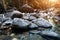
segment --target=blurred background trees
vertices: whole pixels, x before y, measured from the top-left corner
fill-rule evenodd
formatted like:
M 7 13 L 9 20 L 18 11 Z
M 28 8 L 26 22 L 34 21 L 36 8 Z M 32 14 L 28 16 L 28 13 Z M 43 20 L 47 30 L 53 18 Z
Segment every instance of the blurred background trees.
M 40 0 L 0 0 L 0 3 L 1 1 L 4 6 L 6 9 L 6 6 L 10 5 L 14 6 L 18 9 L 20 9 L 21 6 L 25 4 L 27 4 L 34 8 L 35 9 L 46 9 L 53 6 L 57 7 L 58 4 L 59 5 L 60 5 L 60 3 L 55 4 L 51 2 L 48 0 L 42 0 L 44 1 Z M 58 7 L 60 7 L 60 6 L 59 6 Z

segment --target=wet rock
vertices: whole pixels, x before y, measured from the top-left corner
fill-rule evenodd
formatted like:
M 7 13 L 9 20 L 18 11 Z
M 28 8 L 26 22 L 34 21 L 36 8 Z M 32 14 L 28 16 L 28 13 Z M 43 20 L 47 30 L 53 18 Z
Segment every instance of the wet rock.
M 12 12 L 5 13 L 7 14 L 4 16 L 9 17 L 13 18 L 11 19 L 16 18 L 22 18 L 23 16 L 23 14 L 17 10 L 13 10 Z
M 37 34 L 37 35 L 41 32 L 36 30 L 34 31 L 30 31 L 29 34 Z
M 56 33 L 52 31 L 41 31 L 40 34 L 42 37 L 48 40 L 60 40 L 60 36 Z
M 38 14 L 33 15 L 37 18 L 39 18 L 41 16 Z
M 26 20 L 17 18 L 14 18 L 14 19 L 12 24 L 17 26 L 21 28 L 26 28 L 29 24 L 30 26 L 30 22 Z
M 4 17 L 4 14 L 0 14 L 0 17 Z
M 12 19 L 17 18 L 22 18 L 23 16 L 23 14 L 20 14 L 16 13 L 11 16 Z
M 48 21 L 42 18 L 39 18 L 32 21 L 32 22 L 36 24 L 41 27 L 47 28 L 51 28 L 52 26 Z
M 12 26 L 12 20 L 8 18 L 3 18 L 2 21 L 1 25 L 1 29 L 8 28 L 11 26 Z
M 59 20 L 60 20 L 60 17 L 54 16 L 54 19 Z
M 13 15 L 12 12 L 9 12 L 4 15 L 7 17 L 11 17 Z
M 12 20 L 8 20 L 6 21 L 1 25 L 5 26 L 9 26 L 12 25 Z
M 37 13 L 33 12 L 35 13 L 30 13 L 31 16 L 35 15 Z
M 29 20 L 33 20 L 37 18 L 33 16 L 31 16 L 30 15 Z
M 0 22 L 2 22 L 3 18 L 1 16 L 0 18 Z
M 33 23 L 31 23 L 29 27 L 30 29 L 37 28 L 39 27 L 35 24 Z
M 23 16 L 23 19 L 28 20 L 29 20 L 30 15 L 31 14 L 27 13 Z
M 4 14 L 0 14 L 0 21 L 1 23 L 4 17 Z
M 3 17 L 5 18 L 0 17 L 0 22 L 2 22 L 2 23 L 8 20 L 10 20 L 10 18 Z
M 4 17 L 3 19 L 2 17 L 2 22 L 4 22 L 8 20 L 11 20 L 11 18 L 8 18 Z
M 30 18 L 28 16 L 24 16 L 23 19 L 28 20 Z
M 39 35 L 38 35 L 40 32 L 36 30 L 34 31 L 30 31 L 29 34 L 29 39 L 32 40 L 42 40 L 42 37 Z

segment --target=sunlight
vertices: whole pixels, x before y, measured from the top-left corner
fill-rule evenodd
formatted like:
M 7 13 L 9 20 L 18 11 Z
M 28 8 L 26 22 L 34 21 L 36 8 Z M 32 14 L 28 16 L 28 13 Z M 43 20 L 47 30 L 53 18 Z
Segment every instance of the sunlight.
M 48 0 L 53 3 L 54 3 L 58 2 L 58 0 Z

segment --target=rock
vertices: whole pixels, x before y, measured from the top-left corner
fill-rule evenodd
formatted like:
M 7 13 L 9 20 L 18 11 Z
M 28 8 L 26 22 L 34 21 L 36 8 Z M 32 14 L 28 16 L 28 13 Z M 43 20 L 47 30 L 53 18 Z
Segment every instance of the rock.
M 34 28 L 38 28 L 38 26 L 36 25 L 37 24 L 31 23 L 29 27 L 29 28 L 33 29 Z
M 42 37 L 48 40 L 60 40 L 60 36 L 56 33 L 52 31 L 41 31 L 40 34 Z
M 4 17 L 4 14 L 0 14 L 0 17 Z
M 11 18 L 5 18 L 7 17 L 3 18 L 2 17 L 2 22 L 4 22 L 8 20 L 11 20 Z
M 39 34 L 41 32 L 36 30 L 34 31 L 29 31 L 29 34 Z
M 12 19 L 17 18 L 22 18 L 23 16 L 23 14 L 20 14 L 16 13 L 11 16 Z
M 10 20 L 10 18 L 3 17 L 5 18 L 0 17 L 0 22 L 4 22 L 8 20 Z
M 13 12 L 13 14 L 16 13 L 20 14 L 21 12 L 17 10 L 13 10 L 12 14 Z
M 1 23 L 4 17 L 4 14 L 0 14 L 0 21 Z
M 8 20 L 6 21 L 1 25 L 5 26 L 9 26 L 12 25 L 12 20 Z
M 29 20 L 30 15 L 31 14 L 27 13 L 23 16 L 23 19 L 28 20 Z
M 31 16 L 35 15 L 37 13 L 33 12 L 35 13 L 30 13 Z
M 37 18 L 33 16 L 31 16 L 30 15 L 29 20 L 33 20 Z
M 32 22 L 36 24 L 40 27 L 49 28 L 53 27 L 52 26 L 48 21 L 42 18 L 39 18 L 32 21 Z
M 11 12 L 6 13 L 6 17 L 11 17 L 12 19 L 15 18 L 22 18 L 23 16 L 23 14 L 17 10 L 14 10 Z
M 28 20 L 30 18 L 28 16 L 24 16 L 23 19 Z
M 2 22 L 3 18 L 1 16 L 0 18 L 0 22 Z
M 8 28 L 12 26 L 12 20 L 8 20 L 4 22 L 3 22 L 1 26 L 1 29 Z
M 54 16 L 55 21 L 56 20 L 60 20 L 60 17 Z
M 25 28 L 29 26 L 27 25 L 30 25 L 30 22 L 26 20 L 17 18 L 14 18 L 13 23 L 12 24 L 17 26 L 21 28 Z
M 38 14 L 33 15 L 37 18 L 39 18 L 41 16 Z
M 8 12 L 8 14 L 7 12 L 5 16 L 8 17 L 10 17 L 14 14 L 12 12 Z

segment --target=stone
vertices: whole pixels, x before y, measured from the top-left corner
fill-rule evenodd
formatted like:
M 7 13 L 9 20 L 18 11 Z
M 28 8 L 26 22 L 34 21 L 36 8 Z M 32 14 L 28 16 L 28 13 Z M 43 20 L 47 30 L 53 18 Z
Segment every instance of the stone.
M 41 32 L 36 30 L 35 30 L 33 31 L 29 31 L 29 34 L 37 34 L 37 35 Z
M 12 19 L 17 18 L 22 18 L 23 16 L 23 14 L 20 14 L 16 13 L 11 16 Z
M 3 17 L 5 18 L 0 17 L 0 22 L 4 22 L 8 20 L 10 20 L 10 18 Z
M 28 16 L 24 16 L 23 19 L 28 20 L 30 18 Z
M 6 21 L 1 25 L 5 26 L 9 26 L 12 25 L 12 20 L 8 20 Z
M 13 10 L 12 12 L 5 13 L 7 14 L 4 16 L 9 17 L 13 18 L 12 19 L 17 17 L 18 18 L 22 18 L 23 17 L 23 13 L 22 13 L 17 10 Z
M 8 28 L 12 26 L 12 20 L 8 20 L 4 22 L 3 22 L 1 26 L 1 29 Z
M 23 19 L 28 20 L 29 20 L 30 15 L 31 14 L 27 13 L 23 16 Z
M 60 17 L 54 16 L 55 21 L 56 20 L 59 20 L 60 22 Z
M 52 31 L 41 31 L 40 34 L 42 37 L 48 40 L 48 39 L 51 40 L 60 40 L 60 36 L 56 33 Z
M 29 28 L 33 29 L 34 28 L 38 28 L 38 26 L 36 25 L 37 24 L 31 23 L 29 27 Z
M 24 28 L 28 27 L 29 24 L 30 26 L 30 22 L 26 20 L 17 18 L 14 18 L 12 25 L 15 25 L 19 27 L 20 28 Z
M 42 18 L 39 18 L 32 21 L 32 22 L 36 24 L 40 27 L 49 28 L 53 27 L 52 26 L 48 21 Z
M 37 18 L 33 16 L 31 16 L 30 15 L 29 20 L 33 20 Z
M 0 14 L 0 17 L 4 17 L 4 14 Z

